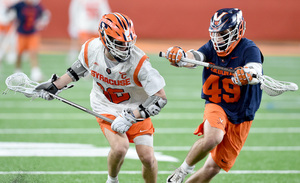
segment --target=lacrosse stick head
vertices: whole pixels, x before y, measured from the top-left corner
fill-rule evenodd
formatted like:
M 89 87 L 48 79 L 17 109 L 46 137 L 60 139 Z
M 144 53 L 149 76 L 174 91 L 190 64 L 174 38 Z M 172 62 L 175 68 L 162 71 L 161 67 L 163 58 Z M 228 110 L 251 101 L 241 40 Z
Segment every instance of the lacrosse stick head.
M 277 96 L 287 91 L 294 91 L 298 90 L 298 88 L 297 84 L 290 82 L 282 81 L 278 81 L 268 76 L 264 75 L 262 77 L 261 75 L 259 79 L 261 82 L 261 89 L 265 91 L 269 96 Z
M 23 93 L 26 97 L 33 98 L 37 98 L 39 95 L 39 93 L 35 91 L 35 87 L 40 84 L 31 80 L 30 80 L 26 74 L 19 72 L 21 73 L 15 73 L 11 75 L 8 77 L 7 78 L 5 82 L 7 86 L 8 89 L 16 92 Z

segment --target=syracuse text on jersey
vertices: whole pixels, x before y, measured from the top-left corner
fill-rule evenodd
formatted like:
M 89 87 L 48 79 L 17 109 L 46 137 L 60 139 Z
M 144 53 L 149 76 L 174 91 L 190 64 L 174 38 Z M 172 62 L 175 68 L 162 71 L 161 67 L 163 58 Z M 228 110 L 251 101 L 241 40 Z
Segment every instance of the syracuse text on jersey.
M 93 70 L 91 70 L 91 74 L 93 78 L 94 77 L 106 83 L 111 85 L 122 86 L 130 85 L 131 84 L 130 82 L 130 78 L 127 78 L 123 80 L 116 80 L 110 79 L 97 72 Z

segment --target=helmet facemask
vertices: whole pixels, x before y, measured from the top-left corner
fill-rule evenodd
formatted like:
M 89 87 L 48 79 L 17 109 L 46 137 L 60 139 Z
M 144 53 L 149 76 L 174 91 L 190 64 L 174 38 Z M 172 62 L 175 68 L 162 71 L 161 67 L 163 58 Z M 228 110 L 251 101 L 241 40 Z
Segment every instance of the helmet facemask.
M 104 32 L 104 36 L 106 41 L 106 45 L 110 54 L 119 62 L 125 62 L 130 56 L 131 51 L 136 41 L 136 39 L 133 39 L 135 40 L 125 42 L 119 41 L 110 36 L 106 35 L 105 31 L 102 32 Z
M 226 9 L 221 9 L 216 12 L 213 16 L 211 20 L 209 29 L 211 40 L 211 41 L 218 56 L 223 57 L 224 57 L 230 54 L 240 41 L 244 35 L 246 27 L 246 23 L 242 15 L 242 11 L 236 8 L 224 8 Z
M 237 41 L 238 41 L 239 37 L 238 32 L 238 26 L 237 26 L 233 29 L 228 29 L 224 31 L 220 32 L 210 32 L 210 34 L 211 40 L 214 45 L 215 49 L 217 53 L 222 52 L 223 52 L 229 49 L 231 45 Z

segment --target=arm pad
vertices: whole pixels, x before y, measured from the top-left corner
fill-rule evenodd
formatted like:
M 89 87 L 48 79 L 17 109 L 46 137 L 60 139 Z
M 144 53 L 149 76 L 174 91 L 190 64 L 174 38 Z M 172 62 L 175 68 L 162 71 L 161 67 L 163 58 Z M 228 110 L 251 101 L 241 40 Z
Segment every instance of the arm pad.
M 262 64 L 253 62 L 250 62 L 245 65 L 246 66 L 250 69 L 251 76 L 252 75 L 262 75 Z M 253 77 L 253 78 L 249 83 L 250 85 L 254 85 L 259 83 L 259 80 L 257 78 Z
M 73 82 L 77 81 L 81 78 L 86 76 L 88 72 L 88 70 L 83 66 L 79 60 L 77 60 L 77 61 L 73 63 L 71 67 L 67 69 L 67 74 L 72 78 Z
M 193 50 L 189 50 L 189 53 L 190 51 L 193 55 L 195 59 L 195 60 L 202 61 L 202 62 L 206 60 L 206 58 L 204 54 L 198 51 L 196 51 L 192 49 Z
M 147 118 L 151 116 L 157 115 L 161 110 L 167 103 L 167 100 L 155 95 L 153 95 L 149 97 L 144 103 L 139 105 L 139 111 L 142 118 Z

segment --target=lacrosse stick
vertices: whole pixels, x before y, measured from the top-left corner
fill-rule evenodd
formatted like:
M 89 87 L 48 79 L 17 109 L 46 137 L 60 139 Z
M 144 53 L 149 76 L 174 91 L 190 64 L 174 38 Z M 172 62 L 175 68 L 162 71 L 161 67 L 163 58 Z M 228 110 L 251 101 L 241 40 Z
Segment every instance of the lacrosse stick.
M 36 91 L 35 88 L 40 83 L 32 81 L 23 73 L 16 73 L 14 74 L 13 74 L 8 77 L 7 78 L 5 82 L 9 90 L 15 91 L 16 92 L 23 93 L 26 97 L 31 98 L 35 98 L 40 97 L 40 92 Z M 106 117 L 98 114 L 88 109 L 70 101 L 59 96 L 49 93 L 52 97 L 67 104 L 83 111 L 108 122 L 112 124 L 113 120 Z M 8 92 L 6 91 L 3 93 L 5 94 Z
M 291 82 L 281 81 L 276 80 L 268 76 L 264 75 L 253 75 L 253 77 L 257 78 L 259 81 L 261 85 L 261 89 L 267 94 L 270 96 L 277 96 L 287 91 L 294 91 L 298 90 L 298 88 L 297 84 Z M 204 66 L 204 67 L 216 69 L 233 73 L 235 72 L 235 70 L 224 67 L 213 65 L 208 63 L 186 58 L 182 58 L 181 60 L 185 62 L 191 63 L 197 65 Z M 159 55 L 161 57 L 166 57 L 165 53 L 164 52 L 160 52 Z

